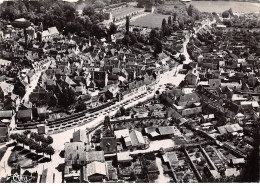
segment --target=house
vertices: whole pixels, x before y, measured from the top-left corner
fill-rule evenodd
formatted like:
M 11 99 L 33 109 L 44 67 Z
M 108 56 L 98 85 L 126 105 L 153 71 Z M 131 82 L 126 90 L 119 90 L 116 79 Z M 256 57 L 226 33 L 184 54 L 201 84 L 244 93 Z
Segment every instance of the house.
M 49 118 L 49 110 L 48 112 L 47 107 L 40 107 L 42 108 L 37 108 L 38 119 L 42 121 L 43 121 Z
M 212 177 L 212 178 L 217 179 L 221 178 L 221 176 L 218 171 L 214 169 L 212 170 L 207 166 L 205 166 L 203 170 L 205 174 L 208 179 Z
M 103 137 L 100 142 L 100 146 L 102 150 L 103 150 L 105 155 L 108 154 L 113 154 L 117 152 L 117 142 L 115 137 Z
M 158 127 L 158 133 L 162 136 L 167 136 L 171 137 L 176 136 L 180 136 L 182 135 L 180 131 L 174 126 L 164 126 L 162 127 Z
M 106 164 L 108 176 L 106 177 L 108 177 L 108 181 L 115 182 L 118 180 L 117 169 L 113 166 L 112 161 L 106 161 Z
M 32 120 L 33 119 L 32 110 L 33 109 L 28 109 L 24 110 L 18 110 L 16 117 L 17 122 L 23 122 L 25 123 Z
M 235 176 L 235 177 L 240 175 L 240 171 L 235 168 L 229 168 L 225 170 L 225 175 L 226 177 Z
M 103 71 L 94 71 L 92 75 L 92 77 L 95 83 L 96 87 L 101 88 L 105 87 L 106 85 L 107 87 L 108 80 L 108 76 L 107 72 Z
M 200 102 L 200 99 L 196 93 L 192 93 L 190 94 L 184 94 L 180 96 L 180 97 L 176 99 L 176 103 L 177 102 L 179 106 L 185 107 L 189 107 L 192 104 L 198 102 Z
M 91 162 L 97 161 L 103 163 L 105 162 L 104 153 L 104 151 L 90 151 L 86 152 L 86 162 L 87 164 L 89 163 L 93 163 Z
M 88 150 L 86 144 L 85 146 L 84 142 L 74 142 L 70 143 L 65 143 L 65 165 L 71 166 L 74 165 L 85 165 L 86 163 L 86 150 Z
M 42 135 L 40 134 L 46 134 L 46 128 L 44 123 L 43 125 L 39 125 L 37 126 L 37 130 L 38 134 Z
M 108 99 L 112 99 L 116 97 L 119 91 L 119 87 L 118 86 L 113 84 L 114 85 L 110 85 L 107 89 L 107 92 L 105 94 L 107 98 L 108 96 Z
M 59 34 L 59 32 L 56 27 L 51 27 L 49 28 L 47 29 L 49 30 L 44 30 L 41 34 L 42 40 L 44 41 L 48 41 L 48 40 L 53 38 L 54 36 L 58 36 Z
M 197 70 L 195 69 L 191 70 L 190 70 L 185 77 L 186 82 L 190 85 L 197 85 L 199 79 L 199 75 Z
M 131 145 L 131 140 L 130 136 L 129 129 L 124 129 L 120 130 L 114 131 L 114 135 L 115 135 L 117 140 L 119 141 L 123 139 L 124 142 L 126 147 L 130 147 L 132 144 Z
M 209 88 L 211 89 L 215 89 L 219 87 L 221 87 L 221 80 L 219 79 L 209 79 Z
M 178 166 L 179 164 L 179 160 L 177 156 L 176 152 L 165 152 L 165 155 L 164 153 L 162 157 L 164 162 L 164 163 L 168 164 L 170 166 Z
M 130 156 L 130 152 L 126 151 L 127 152 L 121 152 L 117 153 L 117 159 L 118 163 L 128 163 L 132 161 L 134 159 Z
M 146 147 L 146 143 L 144 138 L 141 132 L 140 132 L 136 130 L 132 130 L 134 131 L 130 132 L 130 136 L 132 147 L 137 148 L 144 148 Z
M 185 116 L 194 115 L 198 114 L 202 112 L 202 107 L 197 107 L 193 108 L 190 108 L 182 110 L 181 114 L 182 112 L 182 116 Z
M 86 131 L 79 129 L 79 130 L 73 133 L 72 143 L 73 142 L 82 142 L 87 143 L 88 142 L 87 138 Z
M 0 142 L 5 142 L 9 141 L 9 129 L 8 125 L 4 124 L 0 124 Z
M 232 158 L 234 159 L 230 159 L 230 164 L 234 166 L 237 166 L 242 165 L 246 163 L 244 158 Z
M 13 115 L 13 111 L 11 110 L 1 110 L 0 113 L 0 120 L 5 119 L 11 119 Z
M 107 178 L 107 170 L 106 163 L 104 162 L 94 161 L 92 162 L 88 164 L 87 164 L 85 173 L 86 175 L 85 180 L 88 180 L 90 182 L 102 182 L 103 180 L 103 179 Z

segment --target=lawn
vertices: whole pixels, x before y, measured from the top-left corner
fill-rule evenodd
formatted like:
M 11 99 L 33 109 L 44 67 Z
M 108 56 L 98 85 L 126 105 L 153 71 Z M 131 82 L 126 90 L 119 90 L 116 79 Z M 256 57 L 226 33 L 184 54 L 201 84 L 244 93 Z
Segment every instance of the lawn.
M 191 4 L 196 7 L 199 11 L 204 12 L 211 12 L 222 13 L 222 12 L 231 8 L 232 8 L 233 12 L 242 13 L 250 13 L 259 12 L 260 10 L 260 4 L 256 3 L 244 2 L 226 1 L 193 1 L 188 3 L 187 4 L 187 5 Z
M 0 149 L 0 162 L 5 153 L 8 147 L 4 147 Z
M 135 26 L 142 27 L 153 28 L 157 28 L 155 27 L 161 28 L 162 22 L 163 19 L 165 18 L 167 22 L 169 15 L 155 14 L 148 14 L 148 15 L 135 19 L 137 20 L 131 21 L 130 20 L 130 25 Z
M 124 7 L 113 11 L 112 13 L 113 17 L 119 17 L 129 14 L 133 13 L 137 11 L 142 10 L 142 8 L 130 7 Z

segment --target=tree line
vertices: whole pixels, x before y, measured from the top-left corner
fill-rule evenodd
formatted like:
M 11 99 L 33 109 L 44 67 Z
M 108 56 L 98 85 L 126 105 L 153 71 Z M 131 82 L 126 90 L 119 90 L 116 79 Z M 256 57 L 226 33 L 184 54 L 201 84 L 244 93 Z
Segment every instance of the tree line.
M 27 130 L 22 133 L 23 134 L 15 133 L 11 134 L 10 137 L 12 139 L 16 141 L 18 145 L 19 144 L 22 144 L 24 148 L 24 146 L 28 146 L 30 149 L 31 150 L 35 150 L 37 154 L 40 153 L 45 153 L 49 155 L 51 160 L 51 156 L 55 153 L 55 151 L 51 145 L 53 142 L 53 138 L 50 136 L 44 137 L 44 135 L 40 135 L 36 133 Z M 29 136 L 30 134 L 30 138 Z

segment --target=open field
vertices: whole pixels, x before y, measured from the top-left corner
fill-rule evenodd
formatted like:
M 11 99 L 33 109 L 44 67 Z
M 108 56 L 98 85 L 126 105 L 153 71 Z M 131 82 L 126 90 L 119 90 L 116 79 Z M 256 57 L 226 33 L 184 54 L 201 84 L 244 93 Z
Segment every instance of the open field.
M 167 20 L 169 16 L 168 15 L 156 14 L 149 14 L 145 16 L 144 16 L 133 21 L 130 21 L 130 25 L 133 26 L 145 27 L 152 28 L 156 28 L 156 27 L 160 28 L 162 23 L 162 20 L 165 18 Z
M 250 13 L 259 12 L 260 10 L 260 3 L 241 2 L 229 1 L 191 1 L 193 2 L 188 2 L 187 5 L 191 4 L 192 5 L 196 7 L 199 11 L 204 12 L 211 12 L 222 13 L 222 12 L 231 8 L 232 8 L 233 12 L 240 13 Z
M 132 7 L 125 7 L 112 11 L 113 18 L 114 17 L 119 17 L 129 14 L 133 13 L 137 11 L 142 10 L 142 8 L 138 8 L 134 7 L 130 6 Z

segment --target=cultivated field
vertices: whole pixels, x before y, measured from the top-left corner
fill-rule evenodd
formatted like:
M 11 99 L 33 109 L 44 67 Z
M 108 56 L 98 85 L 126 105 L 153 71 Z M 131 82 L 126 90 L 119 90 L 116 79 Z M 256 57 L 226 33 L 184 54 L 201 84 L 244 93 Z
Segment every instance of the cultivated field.
M 240 13 L 250 13 L 259 12 L 260 10 L 260 4 L 258 3 L 243 2 L 227 1 L 193 1 L 188 3 L 187 4 L 187 5 L 191 4 L 195 6 L 199 11 L 204 12 L 211 12 L 222 13 L 222 12 L 231 8 L 232 8 L 233 12 Z
M 165 17 L 166 21 L 167 21 L 167 20 L 169 16 L 170 15 L 154 14 L 148 14 L 148 15 L 135 19 L 137 20 L 131 21 L 130 20 L 130 25 L 135 26 L 141 27 L 156 28 L 156 27 L 161 28 L 162 22 L 162 21 Z
M 142 8 L 138 8 L 130 6 L 131 7 L 125 7 L 112 11 L 112 12 L 113 17 L 119 17 L 129 14 L 133 13 L 137 11 L 142 10 Z

